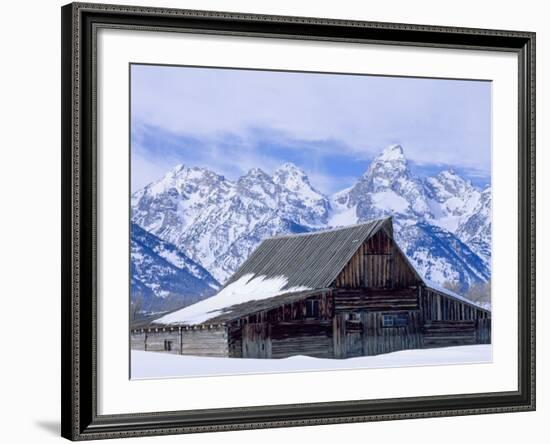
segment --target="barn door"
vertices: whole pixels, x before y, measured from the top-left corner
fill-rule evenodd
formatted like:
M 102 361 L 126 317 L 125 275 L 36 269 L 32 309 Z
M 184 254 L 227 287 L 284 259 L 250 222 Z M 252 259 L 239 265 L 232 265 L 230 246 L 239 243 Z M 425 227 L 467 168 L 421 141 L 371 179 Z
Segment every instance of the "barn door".
M 242 336 L 242 340 L 243 358 L 252 358 L 256 359 L 260 358 L 271 358 L 271 349 L 270 328 L 270 324 L 258 323 L 252 323 L 243 325 Z
M 349 313 L 343 312 L 335 315 L 333 322 L 333 341 L 334 357 L 338 359 L 360 356 L 364 356 L 363 341 L 363 325 L 359 313 Z
M 351 313 L 346 323 L 346 356 L 347 358 L 360 356 L 364 356 L 363 349 L 363 326 L 359 316 L 353 313 Z

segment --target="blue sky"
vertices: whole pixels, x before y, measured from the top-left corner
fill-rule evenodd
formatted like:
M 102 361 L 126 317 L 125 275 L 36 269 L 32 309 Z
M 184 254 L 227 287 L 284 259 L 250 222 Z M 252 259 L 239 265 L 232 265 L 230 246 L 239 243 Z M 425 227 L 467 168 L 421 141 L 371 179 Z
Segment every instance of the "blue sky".
M 348 75 L 140 65 L 131 65 L 132 134 L 132 189 L 135 190 L 160 177 L 170 168 L 179 163 L 207 167 L 233 180 L 251 168 L 260 167 L 269 173 L 288 160 L 303 168 L 320 191 L 331 193 L 351 185 L 368 167 L 370 160 L 389 144 L 400 143 L 414 171 L 423 176 L 434 174 L 445 168 L 452 167 L 481 187 L 490 182 L 491 157 L 491 82 Z

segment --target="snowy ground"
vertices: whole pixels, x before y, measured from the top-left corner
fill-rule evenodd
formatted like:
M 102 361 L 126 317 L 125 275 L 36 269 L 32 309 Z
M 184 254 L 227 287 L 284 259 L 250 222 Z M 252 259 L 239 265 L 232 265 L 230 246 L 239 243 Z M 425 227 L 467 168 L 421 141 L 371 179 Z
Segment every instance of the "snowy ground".
M 305 371 L 363 368 L 376 368 L 433 365 L 486 363 L 492 360 L 492 345 L 474 345 L 432 349 L 408 350 L 374 356 L 351 358 L 343 360 L 331 359 L 321 359 L 302 356 L 297 356 L 284 359 L 254 359 L 220 358 L 174 355 L 161 352 L 131 351 L 131 378 L 136 379 L 225 375 L 255 373 L 271 373 Z

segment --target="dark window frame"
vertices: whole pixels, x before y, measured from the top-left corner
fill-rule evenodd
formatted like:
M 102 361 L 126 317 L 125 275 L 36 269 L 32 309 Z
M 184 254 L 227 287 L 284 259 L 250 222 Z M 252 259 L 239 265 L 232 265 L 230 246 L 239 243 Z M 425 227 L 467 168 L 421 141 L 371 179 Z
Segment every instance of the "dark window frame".
M 320 313 L 319 300 L 317 299 L 308 299 L 304 302 L 306 302 L 306 310 L 305 317 L 308 318 L 318 318 Z

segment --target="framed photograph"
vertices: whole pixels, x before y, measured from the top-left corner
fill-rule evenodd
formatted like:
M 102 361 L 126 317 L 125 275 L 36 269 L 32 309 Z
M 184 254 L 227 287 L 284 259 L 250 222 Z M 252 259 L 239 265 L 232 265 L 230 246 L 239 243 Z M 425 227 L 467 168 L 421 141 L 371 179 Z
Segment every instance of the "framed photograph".
M 535 409 L 535 34 L 526 32 L 75 3 L 62 7 L 62 436 L 76 440 L 522 411 Z

